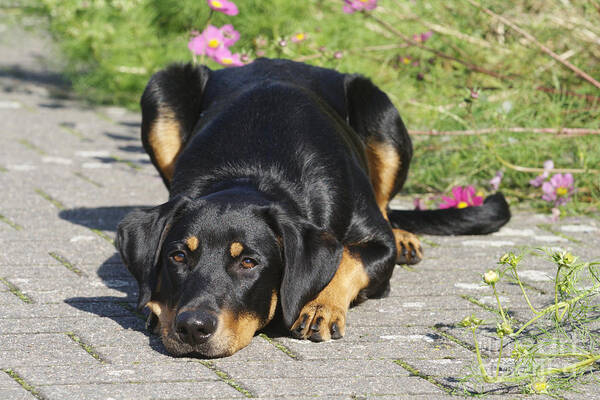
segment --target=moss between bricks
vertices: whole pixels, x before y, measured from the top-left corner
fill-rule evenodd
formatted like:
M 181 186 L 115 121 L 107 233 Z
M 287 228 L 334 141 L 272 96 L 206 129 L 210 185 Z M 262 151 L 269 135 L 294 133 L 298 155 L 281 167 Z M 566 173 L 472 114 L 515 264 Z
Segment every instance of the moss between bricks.
M 141 170 L 141 167 L 133 162 L 129 160 L 126 160 L 116 156 L 112 155 L 109 157 L 114 160 L 116 162 L 125 164 L 136 171 Z
M 107 363 L 92 346 L 86 343 L 78 336 L 75 333 L 71 332 L 64 332 L 67 336 L 81 347 L 96 360 L 103 364 Z
M 72 173 L 74 174 L 74 175 L 87 182 L 97 187 L 102 187 L 104 186 L 100 183 L 93 180 L 82 173 L 77 171 Z
M 35 152 L 41 155 L 47 155 L 47 154 L 44 150 L 25 139 L 20 139 L 19 138 L 18 143 L 30 150 Z
M 40 400 L 45 400 L 45 397 L 41 395 L 37 389 L 26 381 L 16 372 L 10 368 L 1 370 L 8 375 L 16 382 L 22 387 L 29 392 L 36 398 Z
M 39 188 L 35 188 L 35 192 L 43 198 L 52 204 L 57 208 L 60 210 L 65 210 L 66 208 L 64 204 L 47 193 L 41 189 Z
M 146 322 L 147 318 L 143 313 L 139 312 L 133 307 L 129 304 L 124 302 L 116 302 L 116 304 L 120 306 L 126 310 L 130 312 L 143 321 Z
M 82 140 L 85 140 L 86 138 L 79 130 L 75 129 L 68 125 L 63 123 L 62 123 L 58 126 L 60 126 L 62 130 Z
M 480 394 L 466 390 L 462 390 L 451 386 L 440 381 L 434 377 L 426 374 L 420 371 L 415 367 L 400 359 L 392 361 L 403 368 L 411 374 L 427 381 L 445 392 L 450 395 L 459 396 L 470 395 L 472 396 Z
M 246 398 L 255 398 L 256 396 L 248 390 L 244 388 L 238 383 L 228 374 L 217 367 L 213 362 L 204 360 L 199 360 L 198 362 L 213 371 L 219 378 L 221 380 L 229 385 L 239 392 L 243 394 Z
M 472 352 L 475 352 L 475 347 L 469 343 L 464 341 L 457 337 L 441 329 L 442 328 L 439 325 L 433 326 L 430 328 L 436 332 L 436 333 L 466 349 Z M 481 355 L 485 358 L 488 358 L 488 356 L 484 354 Z
M 55 252 L 49 252 L 48 254 L 62 264 L 66 268 L 70 271 L 81 277 L 86 275 L 85 274 L 85 273 L 76 267 L 64 257 L 61 255 Z
M 16 223 L 12 221 L 6 217 L 4 215 L 0 214 L 0 221 L 8 225 L 14 229 L 17 230 L 22 230 L 23 228 L 23 227 Z
M 28 296 L 22 292 L 19 288 L 7 280 L 7 279 L 0 277 L 0 282 L 7 286 L 9 290 L 12 294 L 16 296 L 22 301 L 25 303 L 29 304 L 33 304 L 34 303 L 33 299 Z
M 294 352 L 284 345 L 274 340 L 268 336 L 264 333 L 262 333 L 258 336 L 264 339 L 269 343 L 285 354 L 289 357 L 295 360 L 299 360 L 299 356 L 294 353 Z
M 89 228 L 93 233 L 110 243 L 110 244 L 114 246 L 114 239 L 102 231 L 98 229 L 93 228 Z

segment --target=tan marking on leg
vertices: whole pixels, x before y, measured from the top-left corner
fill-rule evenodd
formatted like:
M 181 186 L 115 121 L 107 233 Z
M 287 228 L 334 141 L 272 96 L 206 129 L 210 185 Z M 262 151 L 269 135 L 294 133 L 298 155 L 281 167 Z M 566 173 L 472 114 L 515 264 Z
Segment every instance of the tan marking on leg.
M 394 228 L 393 233 L 396 241 L 397 251 L 396 264 L 415 264 L 419 262 L 423 259 L 423 252 L 420 241 L 416 235 L 404 230 Z M 414 250 L 415 255 L 410 254 Z
M 199 239 L 193 235 L 186 240 L 186 244 L 188 248 L 192 251 L 195 251 L 198 247 L 199 243 Z
M 181 149 L 181 138 L 180 134 L 181 128 L 172 110 L 165 106 L 158 108 L 158 116 L 152 124 L 148 138 L 149 143 L 153 150 L 154 156 L 159 168 L 170 182 L 173 176 L 176 159 Z
M 369 168 L 369 173 L 376 199 L 377 204 L 386 220 L 388 219 L 387 214 L 387 207 L 393 192 L 397 174 L 401 166 L 401 162 L 400 157 L 395 146 L 387 143 L 371 141 L 367 143 L 366 149 Z
M 233 242 L 230 247 L 230 256 L 234 258 L 240 255 L 244 249 L 243 245 L 241 243 L 237 242 Z
M 369 279 L 362 262 L 359 257 L 355 256 L 345 246 L 340 264 L 334 276 L 328 285 L 318 294 L 316 298 L 305 305 L 302 309 L 298 318 L 291 328 L 298 336 L 319 341 L 342 337 L 345 332 L 345 319 L 346 313 L 352 301 L 357 297 L 358 293 L 368 285 Z

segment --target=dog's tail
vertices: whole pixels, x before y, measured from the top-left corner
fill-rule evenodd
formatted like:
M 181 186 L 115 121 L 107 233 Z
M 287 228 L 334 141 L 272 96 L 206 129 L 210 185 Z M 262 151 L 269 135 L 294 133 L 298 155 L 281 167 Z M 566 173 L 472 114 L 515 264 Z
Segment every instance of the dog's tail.
M 455 208 L 432 210 L 392 210 L 387 213 L 393 227 L 416 233 L 435 235 L 467 235 L 486 234 L 494 232 L 508 222 L 511 216 L 509 207 L 503 194 L 499 192 L 486 198 L 482 206 L 468 207 L 460 209 Z

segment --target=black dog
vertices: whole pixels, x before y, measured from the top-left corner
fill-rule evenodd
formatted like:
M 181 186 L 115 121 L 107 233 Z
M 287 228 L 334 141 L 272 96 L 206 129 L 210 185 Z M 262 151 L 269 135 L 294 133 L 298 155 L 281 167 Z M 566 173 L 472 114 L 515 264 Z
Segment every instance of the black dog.
M 413 147 L 399 114 L 385 94 L 365 78 L 288 61 L 260 59 L 247 66 L 213 71 L 203 66 L 175 65 L 153 75 L 142 97 L 142 139 L 145 148 L 170 191 L 170 201 L 155 208 L 131 212 L 118 226 L 117 243 L 122 259 L 139 284 L 139 308 L 146 306 L 154 313 L 165 348 L 174 355 L 193 354 L 208 357 L 228 356 L 247 345 L 255 333 L 279 315 L 293 336 L 318 341 L 341 338 L 344 334 L 346 313 L 351 303 L 386 295 L 395 263 L 417 263 L 422 257 L 420 242 L 412 233 L 453 234 L 479 234 L 497 231 L 511 216 L 502 194 L 488 197 L 482 207 L 429 211 L 390 211 L 387 205 L 406 180 Z

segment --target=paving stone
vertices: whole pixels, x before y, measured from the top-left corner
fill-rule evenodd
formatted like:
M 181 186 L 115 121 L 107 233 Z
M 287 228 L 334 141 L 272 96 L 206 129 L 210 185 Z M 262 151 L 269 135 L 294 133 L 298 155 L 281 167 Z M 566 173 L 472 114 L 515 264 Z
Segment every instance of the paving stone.
M 385 377 L 376 376 L 365 379 L 359 376 L 349 376 L 342 378 L 323 378 L 318 376 L 306 378 L 267 379 L 261 378 L 252 380 L 251 388 L 260 397 L 266 395 L 275 395 L 292 397 L 309 394 L 318 396 L 333 393 L 339 395 L 369 396 L 388 395 L 429 394 L 433 397 L 444 392 L 428 382 L 416 377 L 397 376 Z M 355 384 L 360 380 L 360 388 Z
M 84 366 L 73 367 L 68 365 L 58 366 L 24 367 L 18 367 L 17 372 L 28 381 L 27 382 L 36 387 L 40 387 L 48 385 L 76 385 L 80 383 L 93 384 L 100 384 L 129 382 L 142 383 L 172 382 L 176 384 L 184 381 L 215 382 L 220 380 L 210 369 L 195 361 L 184 361 L 182 362 L 165 362 L 154 364 L 136 364 L 132 363 L 120 364 L 105 364 L 97 363 Z
M 6 399 L 17 400 L 35 400 L 36 398 L 34 395 L 19 386 L 14 388 L 4 388 L 0 387 L 0 398 Z
M 81 363 L 85 363 L 89 364 L 98 362 L 80 346 L 64 334 L 20 334 L 16 335 L 1 335 L 2 343 L 0 350 L 0 359 L 4 365 L 14 368 L 21 366 L 50 365 L 55 365 Z
M 61 400 L 65 399 L 80 400 L 105 400 L 112 399 L 116 400 L 151 399 L 217 399 L 244 398 L 245 396 L 224 382 L 216 381 L 193 381 L 191 382 L 154 382 L 150 384 L 143 383 L 95 384 L 80 383 L 75 385 L 60 385 L 40 387 L 40 392 L 49 400 Z

